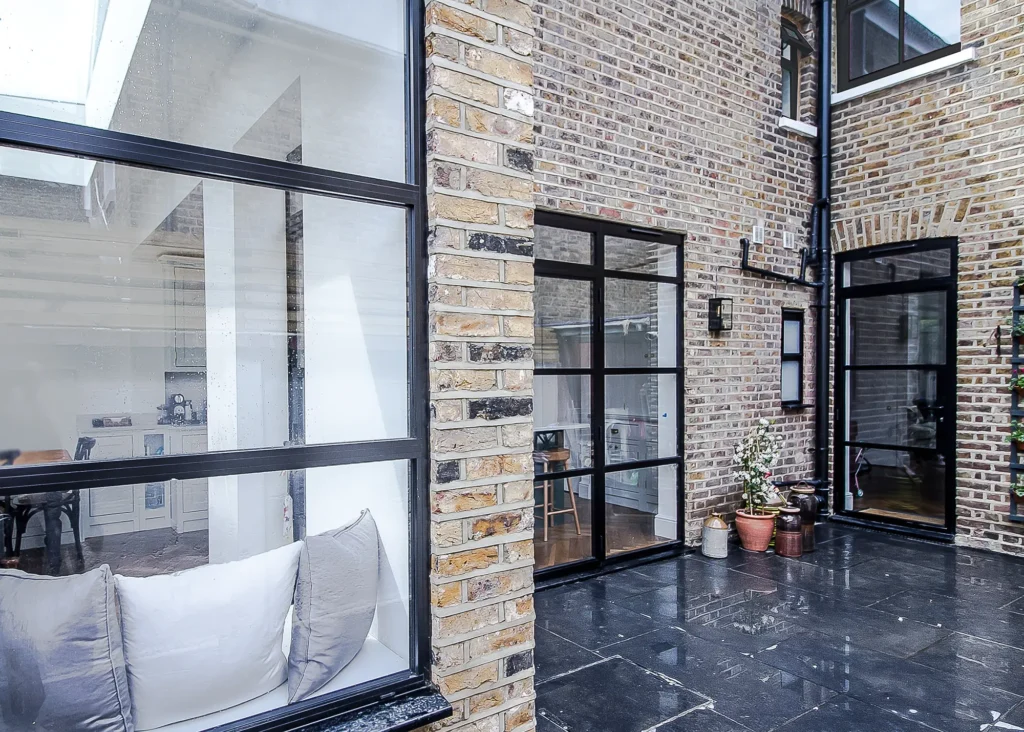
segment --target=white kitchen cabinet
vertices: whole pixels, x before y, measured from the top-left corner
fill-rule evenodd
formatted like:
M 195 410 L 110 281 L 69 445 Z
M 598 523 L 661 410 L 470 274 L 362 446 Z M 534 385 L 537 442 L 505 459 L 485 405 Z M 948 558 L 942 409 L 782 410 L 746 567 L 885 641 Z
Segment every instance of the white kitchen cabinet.
M 173 528 L 179 532 L 206 528 L 208 515 L 207 480 L 171 481 L 97 488 L 82 490 L 82 538 L 120 534 L 153 529 Z M 190 427 L 157 426 L 149 428 L 130 427 L 83 430 L 82 435 L 96 438 L 90 459 L 94 461 L 174 454 L 205 452 L 207 442 L 205 429 Z

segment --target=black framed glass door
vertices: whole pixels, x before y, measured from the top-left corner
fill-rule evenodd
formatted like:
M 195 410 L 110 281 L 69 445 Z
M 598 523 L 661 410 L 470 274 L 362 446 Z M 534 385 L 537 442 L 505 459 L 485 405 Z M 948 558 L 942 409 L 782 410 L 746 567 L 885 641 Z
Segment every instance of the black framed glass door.
M 538 211 L 536 236 L 534 461 L 535 467 L 535 547 L 537 572 L 548 573 L 662 549 L 679 543 L 677 531 L 682 524 L 682 501 L 679 490 L 682 465 L 682 236 Z
M 838 514 L 925 531 L 948 533 L 954 530 L 955 436 L 956 240 L 942 239 L 868 249 L 839 257 L 837 300 L 837 433 L 835 510 Z

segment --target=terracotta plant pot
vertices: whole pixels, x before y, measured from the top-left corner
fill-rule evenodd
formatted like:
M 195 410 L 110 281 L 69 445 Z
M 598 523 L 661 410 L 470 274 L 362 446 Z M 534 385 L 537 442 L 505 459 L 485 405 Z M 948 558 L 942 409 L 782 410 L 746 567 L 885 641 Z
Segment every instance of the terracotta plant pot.
M 1019 441 L 1015 441 L 1015 445 L 1019 453 L 1020 453 L 1024 454 L 1024 441 L 1023 441 L 1017 440 Z
M 762 552 L 766 551 L 773 537 L 775 518 L 775 514 L 751 514 L 741 510 L 736 513 L 736 526 L 742 546 L 745 550 L 756 552 Z

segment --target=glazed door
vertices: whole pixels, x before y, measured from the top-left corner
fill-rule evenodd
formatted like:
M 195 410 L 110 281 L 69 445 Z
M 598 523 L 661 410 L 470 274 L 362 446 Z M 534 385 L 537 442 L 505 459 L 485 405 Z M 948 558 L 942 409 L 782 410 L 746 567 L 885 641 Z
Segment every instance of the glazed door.
M 931 533 L 948 533 L 954 529 L 953 495 L 955 472 L 955 241 L 931 240 L 926 242 L 860 251 L 839 260 L 837 377 L 836 512 L 870 521 L 900 525 Z
M 682 292 L 683 256 L 681 235 L 538 211 L 536 235 L 533 441 L 536 568 L 541 575 L 576 570 L 678 545 L 683 504 L 679 494 L 682 459 Z

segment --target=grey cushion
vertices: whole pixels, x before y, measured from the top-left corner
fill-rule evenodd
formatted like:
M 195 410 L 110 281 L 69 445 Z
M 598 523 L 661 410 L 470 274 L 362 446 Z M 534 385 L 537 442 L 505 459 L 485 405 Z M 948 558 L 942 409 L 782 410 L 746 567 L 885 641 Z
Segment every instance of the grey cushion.
M 368 510 L 364 510 L 355 522 L 346 527 L 307 538 L 300 554 L 288 672 L 289 703 L 305 699 L 328 683 L 356 656 L 367 637 L 376 607 L 379 556 L 377 527 Z
M 65 577 L 45 577 L 14 570 L 0 570 L 0 730 L 85 730 L 89 732 L 132 732 L 134 728 L 113 578 L 107 564 L 86 573 Z

